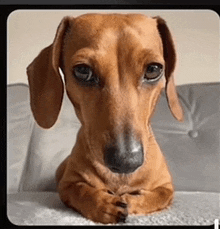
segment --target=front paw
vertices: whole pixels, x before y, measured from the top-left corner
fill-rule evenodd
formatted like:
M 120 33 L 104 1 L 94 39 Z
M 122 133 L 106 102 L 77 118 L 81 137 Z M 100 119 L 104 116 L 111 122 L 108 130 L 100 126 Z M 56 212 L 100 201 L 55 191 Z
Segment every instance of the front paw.
M 95 222 L 99 222 L 104 224 L 108 224 L 125 223 L 125 221 L 128 215 L 127 203 L 119 196 L 117 196 L 108 192 L 101 192 L 94 198 L 96 198 L 95 203 L 96 203 L 90 211 L 87 211 L 85 216 Z
M 128 214 L 136 214 L 143 215 L 161 210 L 167 207 L 168 207 L 172 200 L 173 195 L 173 191 L 169 189 L 163 187 L 159 187 L 151 191 L 145 190 L 141 190 L 135 191 L 128 193 L 123 194 L 122 196 L 124 200 L 128 205 Z
M 140 190 L 136 190 L 138 191 L 134 191 L 127 193 L 123 194 L 122 196 L 123 200 L 127 203 L 128 210 L 128 214 L 131 215 L 137 214 L 141 214 L 141 215 L 146 213 L 146 211 L 147 210 L 143 209 L 143 205 L 142 203 L 144 200 L 142 195 L 142 191 Z

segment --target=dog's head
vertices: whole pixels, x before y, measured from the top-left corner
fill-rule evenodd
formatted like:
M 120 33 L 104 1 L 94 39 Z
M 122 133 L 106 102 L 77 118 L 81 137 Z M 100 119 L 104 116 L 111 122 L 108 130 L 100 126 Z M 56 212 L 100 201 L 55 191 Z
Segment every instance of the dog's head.
M 173 116 L 178 120 L 183 120 L 182 110 L 179 103 L 174 83 L 173 75 L 176 59 L 174 46 L 170 32 L 164 20 L 159 17 L 151 18 L 137 14 L 124 15 L 116 14 L 88 14 L 77 18 L 65 17 L 60 24 L 53 43 L 42 51 L 28 67 L 27 72 L 30 86 L 31 106 L 34 116 L 38 124 L 45 128 L 50 128 L 56 122 L 62 102 L 64 87 L 59 71 L 60 67 L 64 73 L 66 90 L 70 100 L 73 104 L 77 115 L 82 124 L 82 128 L 85 134 L 85 139 L 94 157 L 99 158 L 101 163 L 105 163 L 112 171 L 120 173 L 129 173 L 142 165 L 147 149 L 147 143 L 149 135 L 149 121 L 163 86 L 163 75 L 165 79 L 165 87 L 168 103 Z

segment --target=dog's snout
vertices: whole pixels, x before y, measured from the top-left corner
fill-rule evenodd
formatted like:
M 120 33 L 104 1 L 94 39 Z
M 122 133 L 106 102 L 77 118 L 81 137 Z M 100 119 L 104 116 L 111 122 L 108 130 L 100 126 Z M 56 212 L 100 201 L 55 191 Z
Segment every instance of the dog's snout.
M 111 144 L 106 147 L 105 148 L 104 157 L 104 161 L 106 165 L 112 172 L 119 173 L 124 173 L 126 174 L 134 172 L 135 170 L 143 164 L 144 157 L 143 152 L 143 146 L 140 141 L 138 141 L 132 138 L 132 139 L 127 140 L 123 141 L 119 141 L 115 143 Z

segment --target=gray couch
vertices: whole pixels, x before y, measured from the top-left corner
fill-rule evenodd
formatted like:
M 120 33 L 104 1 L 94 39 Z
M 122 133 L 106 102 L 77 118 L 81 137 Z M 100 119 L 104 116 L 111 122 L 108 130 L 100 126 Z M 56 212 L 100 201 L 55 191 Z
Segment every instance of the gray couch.
M 172 175 L 175 188 L 175 198 L 172 206 L 166 210 L 145 216 L 128 216 L 126 225 L 205 225 L 214 224 L 214 220 L 220 218 L 219 199 L 220 195 L 219 166 L 219 156 L 220 148 L 219 141 L 220 119 L 220 83 L 208 83 L 206 84 L 182 85 L 177 88 L 180 100 L 185 113 L 185 119 L 183 123 L 177 122 L 169 111 L 164 92 L 161 97 L 152 120 L 153 129 L 159 144 L 167 160 Z M 71 103 L 65 94 L 61 112 L 55 126 L 48 130 L 40 128 L 33 119 L 29 105 L 29 93 L 28 86 L 23 84 L 7 86 L 7 138 L 7 212 L 8 218 L 13 224 L 20 225 L 95 225 L 95 223 L 84 218 L 76 212 L 65 207 L 60 200 L 56 191 L 54 176 L 56 169 L 61 162 L 70 152 L 75 140 L 77 131 L 80 125 L 76 117 Z

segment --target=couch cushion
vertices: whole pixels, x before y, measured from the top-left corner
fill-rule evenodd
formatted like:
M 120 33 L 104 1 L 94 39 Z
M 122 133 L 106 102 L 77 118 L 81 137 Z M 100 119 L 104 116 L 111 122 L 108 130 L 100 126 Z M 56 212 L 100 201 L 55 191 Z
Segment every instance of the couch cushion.
M 29 99 L 29 90 L 27 85 L 23 84 L 17 84 L 13 85 L 9 85 L 7 88 L 7 188 L 8 192 L 16 192 L 19 190 L 19 186 L 22 178 L 23 170 L 24 169 L 27 157 L 29 144 L 34 122 L 32 114 L 30 110 Z
M 73 210 L 66 207 L 59 198 L 58 193 L 52 192 L 25 192 L 8 195 L 7 202 L 7 212 L 8 218 L 13 224 L 20 225 L 97 225 L 97 224 L 83 217 L 78 213 Z M 138 216 L 129 215 L 124 225 L 209 225 L 214 224 L 214 220 L 219 217 L 219 194 L 215 193 L 189 192 L 176 192 L 173 203 L 169 208 L 153 214 Z
M 49 129 L 44 129 L 39 126 L 35 123 L 33 130 L 32 136 L 30 141 L 29 156 L 28 162 L 25 169 L 24 178 L 21 184 L 22 190 L 28 191 L 32 190 L 32 191 L 36 190 L 47 191 L 56 190 L 55 176 L 55 172 L 59 165 L 71 152 L 76 140 L 77 133 L 80 127 L 80 124 L 76 116 L 72 105 L 65 92 L 60 114 L 57 121 L 53 127 Z
M 178 92 L 181 104 L 184 110 L 184 122 L 182 123 L 175 120 L 168 109 L 165 93 L 163 92 L 155 113 L 152 120 L 152 126 L 158 142 L 168 162 L 176 190 L 195 191 L 195 190 L 212 191 L 220 191 L 219 184 L 220 184 L 219 175 L 220 173 L 219 164 L 220 141 L 219 143 L 220 119 L 220 83 L 207 83 L 203 84 L 195 84 L 178 86 Z

